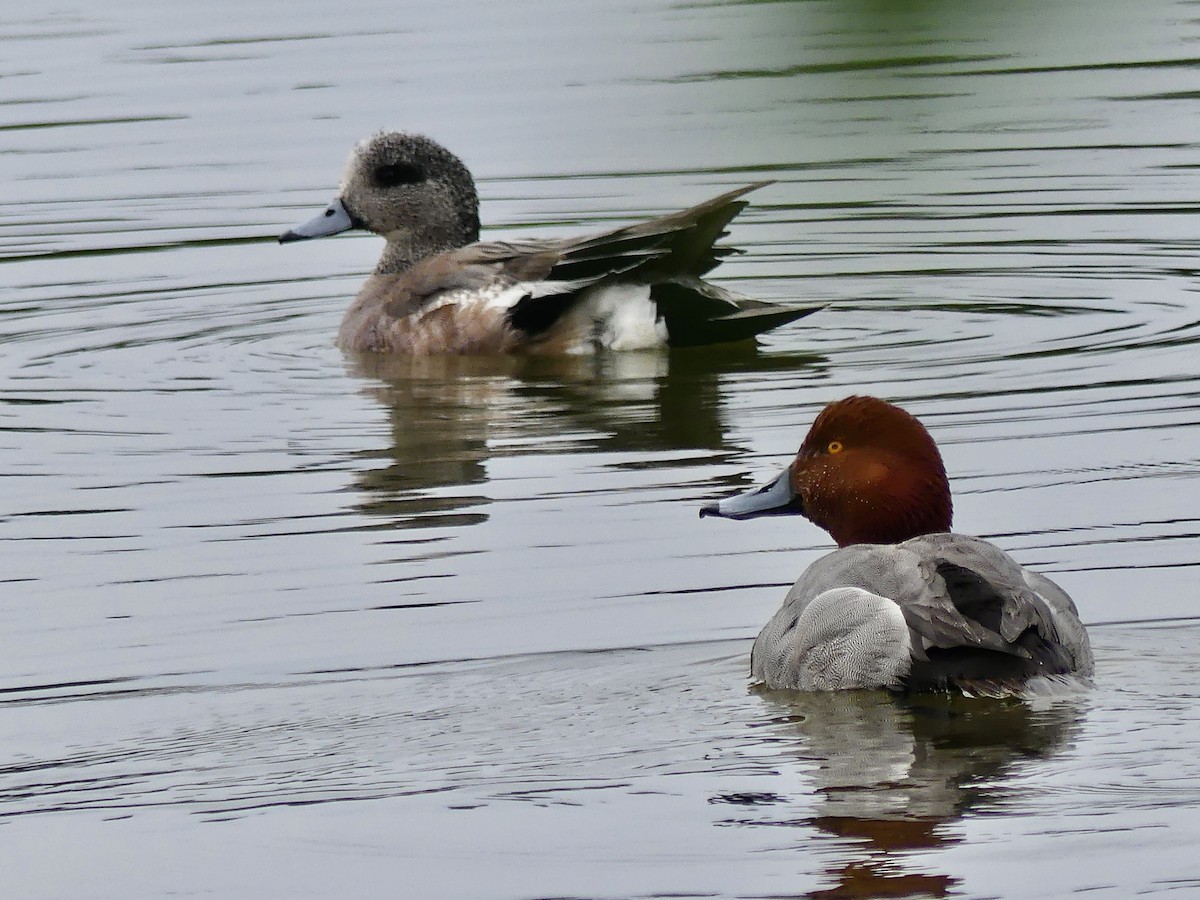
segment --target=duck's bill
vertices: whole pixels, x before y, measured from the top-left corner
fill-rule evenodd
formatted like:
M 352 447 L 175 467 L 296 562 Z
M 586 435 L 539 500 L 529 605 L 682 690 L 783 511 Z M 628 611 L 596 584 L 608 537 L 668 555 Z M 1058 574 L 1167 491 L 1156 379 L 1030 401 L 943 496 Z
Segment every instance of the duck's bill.
M 739 520 L 772 515 L 804 515 L 802 500 L 792 487 L 790 469 L 785 469 L 775 480 L 761 487 L 701 507 L 699 517 L 713 516 Z
M 280 236 L 278 240 L 283 243 L 333 235 L 352 229 L 354 225 L 354 221 L 340 200 L 336 198 L 322 213 L 294 227 Z

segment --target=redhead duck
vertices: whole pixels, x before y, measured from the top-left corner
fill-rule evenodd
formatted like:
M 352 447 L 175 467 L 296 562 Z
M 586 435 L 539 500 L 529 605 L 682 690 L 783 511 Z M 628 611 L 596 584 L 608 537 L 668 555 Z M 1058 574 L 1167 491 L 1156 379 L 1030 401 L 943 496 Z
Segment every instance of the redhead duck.
M 1016 694 L 1032 676 L 1091 676 L 1094 664 L 1089 639 L 1071 598 L 1054 582 L 1017 564 L 1006 552 L 979 538 L 951 533 L 952 504 L 949 485 L 938 447 L 924 426 L 906 411 L 874 397 L 853 396 L 828 405 L 817 417 L 789 468 L 768 485 L 703 507 L 699 515 L 737 519 L 786 514 L 802 515 L 830 533 L 840 548 L 814 562 L 793 585 L 781 608 L 756 638 L 751 655 L 752 675 L 772 688 L 811 690 L 886 688 L 895 690 L 960 689 L 967 693 Z
M 785 306 L 741 297 L 701 279 L 734 249 L 715 245 L 730 220 L 748 204 L 740 197 L 768 182 L 743 186 L 684 211 L 613 230 L 574 238 L 479 243 L 478 199 L 472 175 L 458 158 L 426 136 L 385 131 L 359 144 L 350 156 L 338 197 L 321 214 L 279 236 L 282 243 L 336 234 L 359 227 L 387 238 L 384 254 L 342 320 L 337 342 L 345 349 L 417 355 L 520 352 L 567 353 L 720 343 L 746 339 L 810 314 L 820 307 Z

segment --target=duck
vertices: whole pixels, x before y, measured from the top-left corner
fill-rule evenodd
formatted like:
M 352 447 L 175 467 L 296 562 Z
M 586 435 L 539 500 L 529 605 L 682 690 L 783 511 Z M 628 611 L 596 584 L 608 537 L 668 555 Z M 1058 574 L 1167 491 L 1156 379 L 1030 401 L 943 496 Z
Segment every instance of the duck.
M 702 278 L 735 248 L 716 245 L 727 225 L 748 203 L 743 196 L 771 182 L 758 182 L 729 191 L 683 211 L 607 231 L 570 238 L 480 242 L 479 199 L 471 173 L 459 158 L 429 137 L 407 132 L 388 130 L 359 143 L 350 155 L 338 195 L 326 209 L 277 238 L 284 244 L 363 228 L 387 239 L 379 261 L 343 317 L 337 343 L 347 351 L 416 355 L 513 353 L 580 354 L 603 348 L 618 351 L 743 341 L 816 312 L 820 307 L 777 304 L 740 296 Z
M 1054 581 L 1023 566 L 986 539 L 952 532 L 953 503 L 944 463 L 933 437 L 917 417 L 875 396 L 851 396 L 827 405 L 817 416 L 789 467 L 767 485 L 702 506 L 699 516 L 741 520 L 774 515 L 800 515 L 829 533 L 839 548 L 815 560 L 796 580 L 779 609 L 757 636 L 751 651 L 751 675 L 767 688 L 799 690 L 885 689 L 896 692 L 943 690 L 978 696 L 1019 696 L 1037 678 L 1086 686 L 1095 669 L 1090 641 L 1073 599 Z

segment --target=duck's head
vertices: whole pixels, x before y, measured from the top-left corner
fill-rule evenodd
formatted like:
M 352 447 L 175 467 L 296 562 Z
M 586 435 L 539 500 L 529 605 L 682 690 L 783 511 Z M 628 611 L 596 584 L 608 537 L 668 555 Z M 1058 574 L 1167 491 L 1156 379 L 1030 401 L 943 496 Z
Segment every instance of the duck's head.
M 941 456 L 932 437 L 917 419 L 898 407 L 873 397 L 853 396 L 828 405 L 816 418 L 790 467 L 768 485 L 701 508 L 700 515 L 742 519 L 766 515 L 801 514 L 830 533 L 839 546 L 863 543 L 895 543 L 924 534 L 950 531 L 952 514 L 950 489 Z
M 398 272 L 432 253 L 463 246 L 479 239 L 478 198 L 472 175 L 459 158 L 428 137 L 404 132 L 381 132 L 357 145 L 350 155 L 338 196 L 322 213 L 281 235 L 281 243 L 335 234 L 358 227 L 386 237 L 389 245 L 378 271 Z

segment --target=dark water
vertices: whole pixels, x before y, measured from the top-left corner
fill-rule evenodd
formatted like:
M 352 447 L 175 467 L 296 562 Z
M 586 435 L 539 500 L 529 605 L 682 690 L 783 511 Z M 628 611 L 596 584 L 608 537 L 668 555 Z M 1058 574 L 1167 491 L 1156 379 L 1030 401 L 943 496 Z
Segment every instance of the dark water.
M 946 2 L 629 3 L 586 12 L 570 4 L 206 4 L 166 9 L 111 0 L 0 12 L 0 175 L 0 344 L 0 872 L 11 897 L 767 897 L 1183 895 L 1200 888 L 1200 620 L 1198 190 L 1200 147 L 1200 6 L 1181 2 L 959 4 Z M 988 536 L 1075 595 L 1098 651 L 1097 689 L 1023 704 L 764 695 L 746 682 L 748 645 L 796 575 L 829 544 L 806 522 L 699 522 L 697 506 L 783 464 L 822 404 L 856 391 L 902 403 L 932 426 L 953 478 L 958 530 Z M 479 177 L 488 236 L 565 233 L 671 210 L 746 181 L 771 178 L 731 235 L 748 253 L 721 266 L 725 284 L 768 299 L 829 303 L 827 311 L 768 337 L 761 349 L 558 360 L 428 360 L 371 367 L 331 346 L 338 319 L 381 245 L 366 235 L 278 248 L 273 236 L 331 198 L 350 144 L 381 126 L 427 131 L 460 153 Z

